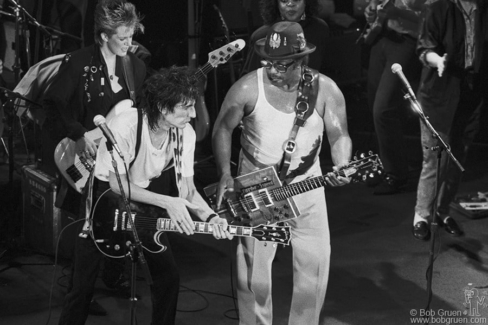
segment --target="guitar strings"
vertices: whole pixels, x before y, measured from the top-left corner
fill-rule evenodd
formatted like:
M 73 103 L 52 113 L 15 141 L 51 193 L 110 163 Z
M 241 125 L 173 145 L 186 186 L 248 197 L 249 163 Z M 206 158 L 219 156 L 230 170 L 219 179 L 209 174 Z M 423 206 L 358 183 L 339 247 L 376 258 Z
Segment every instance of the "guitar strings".
M 89 171 L 85 165 L 80 159 L 78 162 L 73 164 L 69 169 L 74 166 L 79 172 L 80 169 L 84 169 L 88 171 Z M 88 159 L 84 159 L 88 162 L 92 163 L 92 167 L 94 166 L 95 160 L 91 157 Z
M 303 190 L 312 190 L 309 188 L 315 189 L 319 188 L 323 186 L 320 182 L 316 184 L 319 179 L 323 180 L 326 176 L 322 175 L 322 176 L 315 177 L 310 179 L 306 179 L 300 182 L 291 184 L 284 187 L 277 188 L 272 190 L 271 192 L 273 199 L 277 199 L 276 193 L 290 197 L 299 194 Z M 250 208 L 250 204 L 254 202 L 253 197 L 247 196 L 240 199 L 235 202 L 230 203 L 233 209 L 238 208 L 244 205 L 248 208 Z M 257 204 L 264 203 L 264 198 L 268 195 L 265 193 L 259 193 L 256 197 Z M 346 177 L 345 168 L 334 172 L 339 176 Z M 366 165 L 370 162 L 360 162 L 353 167 L 360 168 L 364 165 Z
M 157 220 L 150 217 L 140 216 L 136 216 L 135 227 L 151 228 L 152 227 L 156 230 Z M 194 221 L 194 226 L 193 230 L 198 233 L 205 233 L 209 234 L 213 233 L 214 226 L 210 224 L 203 221 Z M 252 236 L 251 233 L 245 234 L 245 230 L 251 229 L 251 227 L 239 226 L 235 226 L 229 225 L 229 227 L 235 229 L 234 235 L 243 236 L 248 236 L 246 237 Z M 174 223 L 170 218 L 169 221 L 164 222 L 164 226 L 159 230 L 166 231 L 178 231 Z M 201 230 L 200 224 L 204 224 L 203 230 Z

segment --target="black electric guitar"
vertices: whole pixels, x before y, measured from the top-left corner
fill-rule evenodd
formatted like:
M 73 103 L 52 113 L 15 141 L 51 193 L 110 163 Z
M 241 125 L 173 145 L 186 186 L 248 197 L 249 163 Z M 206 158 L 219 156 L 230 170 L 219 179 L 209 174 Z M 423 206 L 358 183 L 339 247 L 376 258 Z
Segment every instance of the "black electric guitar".
M 174 232 L 178 231 L 172 220 L 168 217 L 166 210 L 152 205 L 130 202 L 133 224 L 129 221 L 122 198 L 110 190 L 106 190 L 98 199 L 91 215 L 91 234 L 96 245 L 103 254 L 113 258 L 123 258 L 128 252 L 128 244 L 133 242 L 132 224 L 136 227 L 137 234 L 146 250 L 153 253 L 164 251 L 166 247 L 159 241 L 159 236 L 164 232 Z M 260 241 L 271 242 L 284 245 L 290 245 L 291 235 L 289 226 L 267 226 L 249 227 L 230 225 L 228 230 L 233 236 L 252 237 Z M 194 222 L 194 233 L 205 234 L 212 234 L 214 225 L 206 222 Z
M 225 192 L 222 203 L 223 209 L 216 212 L 222 217 L 227 218 L 229 224 L 235 224 L 253 226 L 264 224 L 268 225 L 289 220 L 298 217 L 300 213 L 292 197 L 299 194 L 325 186 L 327 175 L 308 178 L 302 181 L 283 186 L 274 167 L 269 167 L 234 178 L 234 192 Z M 353 182 L 364 182 L 382 172 L 382 165 L 378 155 L 369 153 L 369 157 L 362 155 L 360 159 L 356 159 L 334 173 L 339 176 L 350 177 Z M 216 202 L 216 193 L 218 182 L 203 189 L 213 206 Z
M 64 138 L 57 146 L 54 153 L 56 165 L 63 176 L 66 180 L 77 192 L 81 193 L 86 185 L 90 174 L 94 168 L 96 159 L 93 157 L 86 158 L 80 157 L 76 151 L 76 142 L 68 138 Z M 199 78 L 203 78 L 209 72 L 218 65 L 226 63 L 233 55 L 245 47 L 245 43 L 242 39 L 238 39 L 220 48 L 213 51 L 208 54 L 209 59 L 207 63 L 196 71 L 195 75 Z M 106 116 L 107 122 L 120 112 L 124 110 L 128 103 L 130 109 L 131 100 L 123 100 L 115 105 Z M 104 135 L 98 127 L 86 133 L 85 137 L 93 141 L 98 145 Z

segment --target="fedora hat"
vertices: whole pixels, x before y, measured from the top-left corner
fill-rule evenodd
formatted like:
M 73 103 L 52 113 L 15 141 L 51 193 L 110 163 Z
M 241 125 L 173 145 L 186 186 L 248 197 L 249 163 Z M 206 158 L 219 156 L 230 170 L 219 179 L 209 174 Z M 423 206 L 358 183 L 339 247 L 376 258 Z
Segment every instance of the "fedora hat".
M 257 54 L 266 59 L 275 60 L 293 59 L 305 56 L 315 51 L 316 46 L 310 43 L 307 43 L 301 25 L 295 22 L 283 21 L 274 24 L 268 30 L 266 38 L 260 39 L 255 43 L 254 48 Z

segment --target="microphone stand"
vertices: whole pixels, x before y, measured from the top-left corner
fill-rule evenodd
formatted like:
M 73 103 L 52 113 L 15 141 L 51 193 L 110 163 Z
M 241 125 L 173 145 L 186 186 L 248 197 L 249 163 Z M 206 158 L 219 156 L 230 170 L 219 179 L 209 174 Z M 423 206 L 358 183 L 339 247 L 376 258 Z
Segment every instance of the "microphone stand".
M 21 6 L 17 4 L 14 0 L 10 0 L 14 3 L 15 7 L 13 8 L 15 15 L 15 38 L 14 36 L 15 44 L 15 55 L 13 68 L 14 74 L 14 81 L 17 85 L 20 80 L 20 72 L 21 68 L 20 63 L 20 33 L 21 23 L 22 25 L 20 14 Z M 25 9 L 24 12 L 25 14 Z
M 11 108 L 11 110 L 5 110 L 5 115 L 6 125 L 8 133 L 7 148 L 7 153 L 9 161 L 9 185 L 12 190 L 13 186 L 13 173 L 15 168 L 14 155 L 14 146 L 13 142 L 14 134 L 14 128 L 15 114 L 14 112 L 18 106 L 14 101 L 17 99 L 21 99 L 35 106 L 43 107 L 37 103 L 26 98 L 21 95 L 6 88 L 0 86 L 0 91 L 3 91 L 7 100 L 2 106 L 6 108 Z M 29 155 L 26 142 L 24 137 L 24 142 L 28 158 L 29 160 L 31 155 Z
M 62 32 L 56 29 L 42 25 L 24 8 L 14 0 L 9 0 L 14 4 L 15 20 L 16 24 L 15 25 L 16 34 L 15 39 L 15 54 L 16 52 L 14 68 L 15 74 L 15 83 L 17 84 L 20 80 L 20 64 L 19 60 L 20 48 L 20 43 L 18 38 L 20 30 L 20 11 L 23 11 L 24 16 L 28 18 L 30 24 L 33 25 L 50 38 L 53 39 L 53 34 L 58 36 L 70 38 L 77 41 L 82 42 L 82 38 L 66 33 Z M 27 67 L 30 67 L 30 53 L 29 32 L 27 28 L 26 44 L 27 58 Z M 54 51 L 50 47 L 50 53 L 48 53 L 48 56 L 52 56 Z M 37 58 L 37 52 L 36 55 Z
M 450 159 L 457 165 L 461 172 L 466 171 L 463 167 L 451 152 L 450 147 L 442 138 L 432 125 L 422 109 L 420 104 L 415 97 L 406 92 L 404 98 L 409 100 L 413 109 L 417 113 L 424 124 L 432 134 L 433 138 L 438 139 L 438 145 L 427 149 L 433 151 L 437 151 L 437 165 L 434 201 L 432 209 L 431 235 L 429 257 L 429 262 L 427 272 L 427 286 L 428 294 L 427 305 L 424 310 L 429 310 L 432 297 L 432 283 L 434 259 L 435 239 L 437 235 L 438 226 L 437 205 L 437 201 L 440 179 L 442 152 L 445 151 Z
M 139 261 L 144 273 L 147 285 L 152 285 L 153 283 L 151 275 L 146 261 L 143 252 L 142 244 L 138 236 L 135 226 L 129 202 L 125 194 L 117 167 L 117 163 L 114 157 L 113 150 L 113 145 L 108 140 L 106 143 L 107 149 L 110 153 L 112 157 L 112 165 L 114 169 L 120 191 L 120 194 L 123 200 L 129 225 L 132 231 L 134 242 L 127 242 L 132 263 L 131 268 L 131 324 L 133 325 L 137 324 L 135 311 L 137 298 L 136 297 L 136 270 L 137 262 Z

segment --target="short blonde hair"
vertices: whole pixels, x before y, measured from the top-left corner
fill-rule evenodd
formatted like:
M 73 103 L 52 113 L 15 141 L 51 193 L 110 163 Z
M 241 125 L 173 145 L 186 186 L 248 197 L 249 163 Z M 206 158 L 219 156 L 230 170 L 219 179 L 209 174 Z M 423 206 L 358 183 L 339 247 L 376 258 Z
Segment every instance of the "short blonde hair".
M 94 13 L 94 22 L 95 42 L 101 45 L 102 43 L 101 33 L 106 33 L 109 37 L 115 34 L 118 27 L 123 26 L 131 28 L 134 28 L 134 32 L 144 32 L 144 27 L 140 22 L 142 19 L 136 11 L 135 5 L 125 0 L 99 0 Z

